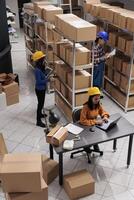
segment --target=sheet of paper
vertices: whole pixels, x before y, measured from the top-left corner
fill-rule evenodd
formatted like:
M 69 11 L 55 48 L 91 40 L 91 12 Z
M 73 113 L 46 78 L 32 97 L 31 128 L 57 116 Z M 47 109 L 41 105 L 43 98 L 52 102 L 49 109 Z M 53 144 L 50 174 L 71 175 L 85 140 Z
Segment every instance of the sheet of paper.
M 71 123 L 70 123 L 64 127 L 67 128 L 69 132 L 74 134 L 77 135 L 84 130 L 83 129 L 83 128 L 77 126 Z
M 114 56 L 116 53 L 116 49 L 113 49 L 107 56 L 107 58 Z

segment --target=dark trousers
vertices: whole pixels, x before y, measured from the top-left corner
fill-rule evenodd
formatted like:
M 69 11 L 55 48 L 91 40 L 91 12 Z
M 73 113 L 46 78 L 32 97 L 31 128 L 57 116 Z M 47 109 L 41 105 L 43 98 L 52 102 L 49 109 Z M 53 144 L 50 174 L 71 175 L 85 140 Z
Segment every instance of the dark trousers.
M 104 73 L 104 62 L 101 63 L 96 66 L 94 66 L 93 77 L 93 86 L 98 87 L 100 89 L 102 89 L 103 85 Z
M 37 122 L 41 121 L 42 110 L 44 105 L 45 99 L 45 94 L 46 90 L 39 90 L 35 89 L 35 91 L 37 98 L 38 102 L 37 107 Z

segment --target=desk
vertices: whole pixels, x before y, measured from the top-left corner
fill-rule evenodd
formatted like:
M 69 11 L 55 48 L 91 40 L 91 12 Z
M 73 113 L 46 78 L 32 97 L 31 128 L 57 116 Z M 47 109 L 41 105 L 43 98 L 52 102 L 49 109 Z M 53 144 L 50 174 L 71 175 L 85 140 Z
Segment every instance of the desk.
M 128 149 L 127 162 L 127 167 L 129 167 L 131 158 L 132 143 L 133 141 L 134 127 L 129 121 L 122 117 L 118 122 L 118 124 L 112 128 L 112 129 L 107 132 L 103 131 L 96 127 L 95 130 L 95 132 L 90 132 L 89 127 L 80 125 L 79 126 L 85 129 L 80 133 L 80 136 L 81 140 L 74 143 L 74 149 L 70 151 L 73 151 L 80 148 L 91 146 L 95 144 L 103 143 L 108 141 L 113 140 L 114 141 L 113 146 L 114 151 L 116 148 L 116 143 L 117 139 L 124 137 L 129 137 Z M 63 150 L 62 145 L 58 147 L 53 147 L 58 155 L 59 155 L 59 184 L 62 185 L 63 183 L 63 153 L 70 152 L 65 150 Z M 74 135 L 70 133 L 67 139 L 73 139 L 74 137 Z M 50 157 L 52 158 L 53 155 L 51 150 L 51 154 Z

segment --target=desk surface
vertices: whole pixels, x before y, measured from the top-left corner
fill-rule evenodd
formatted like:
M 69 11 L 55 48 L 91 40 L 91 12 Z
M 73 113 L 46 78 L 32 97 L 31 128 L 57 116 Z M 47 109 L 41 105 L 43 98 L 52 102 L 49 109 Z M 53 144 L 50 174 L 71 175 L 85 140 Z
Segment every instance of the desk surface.
M 74 142 L 74 146 L 73 150 L 80 148 L 82 148 L 91 145 L 102 143 L 115 139 L 117 139 L 123 137 L 130 136 L 128 135 L 134 134 L 134 125 L 133 125 L 127 120 L 123 117 L 118 121 L 118 122 L 116 126 L 115 126 L 107 132 L 104 131 L 96 127 L 95 128 L 95 132 L 91 132 L 89 127 L 87 126 L 78 125 L 83 128 L 85 129 L 80 133 L 80 141 L 76 141 Z M 62 145 L 59 147 L 54 147 L 54 148 L 57 153 L 58 154 L 64 152 L 69 152 L 65 150 L 63 150 Z M 70 132 L 67 139 L 73 139 L 75 136 L 72 134 Z

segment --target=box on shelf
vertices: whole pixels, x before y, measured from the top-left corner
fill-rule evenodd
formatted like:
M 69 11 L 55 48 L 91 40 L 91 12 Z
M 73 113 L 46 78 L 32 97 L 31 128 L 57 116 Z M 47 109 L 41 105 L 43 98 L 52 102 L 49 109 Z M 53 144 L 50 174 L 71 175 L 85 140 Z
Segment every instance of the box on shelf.
M 1 169 L 1 177 L 3 188 L 3 190 L 10 193 L 15 192 L 39 192 L 41 191 L 43 186 L 42 183 L 42 176 L 43 174 L 42 169 L 41 154 L 37 153 L 18 153 L 14 154 L 6 154 L 4 155 Z M 31 183 L 35 182 L 34 183 L 34 184 Z
M 91 63 L 91 51 L 86 48 L 82 46 L 83 47 L 76 48 L 75 55 L 75 66 L 85 65 Z M 72 48 L 68 48 L 66 52 L 66 56 L 67 64 L 68 62 L 71 66 L 72 65 L 73 59 L 73 50 Z
M 120 88 L 124 90 L 126 93 L 128 90 L 128 77 L 121 75 Z
M 72 111 L 71 107 L 68 106 L 68 105 L 62 98 L 58 93 L 55 93 L 55 101 L 58 107 L 62 108 L 62 110 L 68 119 L 68 120 L 72 120 Z
M 113 67 L 114 59 L 114 57 L 112 57 L 106 60 L 106 65 Z
M 104 86 L 105 91 L 109 94 L 111 95 L 111 87 L 112 87 L 110 83 L 105 79 Z
M 91 86 L 91 73 L 90 75 L 87 71 L 83 70 L 80 70 L 82 71 L 76 71 L 75 76 L 75 89 L 82 89 L 87 88 Z M 73 76 L 72 72 L 71 72 L 67 74 L 67 83 L 72 89 L 73 80 Z
M 61 126 L 57 126 L 49 132 L 46 137 L 46 140 L 47 142 L 56 146 L 59 146 L 62 142 L 63 144 L 63 142 L 67 137 L 68 136 L 68 132 L 66 128 Z
M 67 97 L 67 89 L 63 83 L 61 81 L 61 92 L 64 97 Z
M 111 32 L 110 31 L 109 36 L 108 44 L 113 47 L 116 47 L 118 43 L 118 35 L 119 37 L 120 33 L 115 32 Z
M 100 14 L 100 4 L 94 4 L 92 5 L 91 3 L 90 11 L 91 15 L 95 17 L 98 17 Z
M 55 78 L 55 88 L 59 91 L 61 91 L 61 84 L 58 78 Z
M 121 56 L 114 56 L 114 64 L 113 62 L 114 69 L 115 69 L 120 72 L 122 69 L 122 63 L 123 61 Z
M 129 62 L 125 61 L 124 61 L 122 65 L 122 73 L 127 76 L 129 77 L 130 75 L 130 67 L 131 67 Z M 131 77 L 134 77 L 134 65 L 132 65 L 132 72 Z
M 107 74 L 106 74 L 108 78 L 112 81 L 113 81 L 114 71 L 112 66 L 108 66 L 107 64 L 106 68 L 107 70 Z
M 125 53 L 130 56 L 132 56 L 133 50 L 133 41 L 131 40 L 127 40 L 126 43 Z
M 64 14 L 62 15 L 56 15 L 56 23 L 57 25 L 61 24 L 60 25 L 61 30 L 65 36 L 76 42 L 87 41 L 95 40 L 96 38 L 96 26 L 76 16 L 72 14 Z
M 130 15 L 127 19 L 127 24 L 126 29 L 127 27 L 128 31 L 134 32 L 134 15 L 131 15 L 131 18 Z
M 49 1 L 37 1 L 33 3 L 34 5 L 34 13 L 38 14 L 38 7 L 45 6 L 51 4 Z
M 87 102 L 89 95 L 88 97 L 88 92 L 83 92 L 75 94 L 75 106 L 81 106 L 86 102 Z M 72 104 L 72 92 L 68 90 L 68 94 L 67 98 L 70 103 Z
M 26 193 L 19 193 L 21 192 L 15 193 L 8 193 L 7 196 L 7 200 L 38 200 L 36 199 L 41 200 L 48 200 L 48 187 L 44 180 L 41 182 L 43 182 L 42 185 L 42 190 L 40 192 Z
M 71 199 L 76 199 L 89 195 L 93 194 L 95 189 L 95 182 L 91 175 L 86 170 L 82 170 L 80 171 L 74 172 L 70 174 L 64 176 L 64 188 L 66 192 L 70 198 Z
M 45 155 L 42 155 L 42 161 L 43 173 L 43 177 L 46 183 L 49 184 L 58 176 L 59 172 L 59 166 L 58 162 L 49 158 Z
M 55 23 L 55 15 L 62 14 L 63 14 L 63 9 L 59 7 L 57 7 L 53 5 L 47 5 L 49 6 L 45 6 L 43 9 L 43 19 L 49 22 L 54 23 Z
M 117 71 L 115 69 L 114 74 L 114 80 L 113 78 L 114 83 L 118 86 L 120 86 L 121 76 L 121 74 Z

